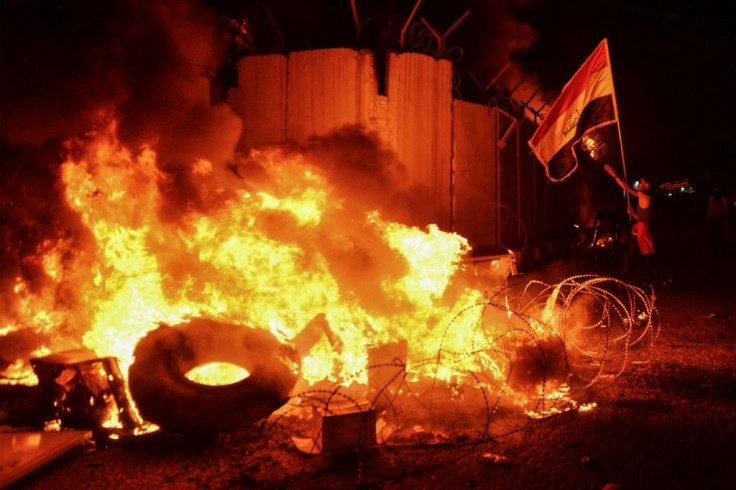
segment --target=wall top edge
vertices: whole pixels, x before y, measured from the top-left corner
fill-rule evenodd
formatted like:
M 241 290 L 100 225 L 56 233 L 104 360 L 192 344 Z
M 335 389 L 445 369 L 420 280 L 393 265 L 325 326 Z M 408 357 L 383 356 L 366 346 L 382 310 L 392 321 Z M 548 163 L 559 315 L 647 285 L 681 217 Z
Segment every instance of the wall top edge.
M 259 53 L 247 54 L 243 56 L 243 58 L 264 57 L 285 57 L 319 53 L 338 53 L 342 52 L 365 55 L 372 55 L 376 53 L 369 49 L 358 49 L 343 47 L 336 47 L 334 48 L 327 48 L 304 50 L 296 50 L 283 53 L 273 53 L 269 54 Z
M 370 49 L 363 48 L 359 49 L 344 47 L 334 47 L 332 48 L 325 48 L 305 50 L 296 50 L 285 53 L 277 53 L 267 54 L 257 53 L 244 55 L 244 58 L 267 57 L 288 57 L 294 55 L 300 55 L 324 52 L 348 52 L 356 54 L 375 56 L 376 52 Z M 450 59 L 436 58 L 427 54 L 415 51 L 402 51 L 390 50 L 386 52 L 386 56 L 399 57 L 412 57 L 429 58 L 434 60 L 439 63 L 446 64 L 453 64 Z

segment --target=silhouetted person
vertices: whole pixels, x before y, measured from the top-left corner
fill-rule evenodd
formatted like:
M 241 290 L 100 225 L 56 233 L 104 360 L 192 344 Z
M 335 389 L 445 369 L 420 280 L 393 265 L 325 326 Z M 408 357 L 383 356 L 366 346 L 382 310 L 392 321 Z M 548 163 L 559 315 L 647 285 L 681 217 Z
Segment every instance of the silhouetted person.
M 598 211 L 594 219 L 594 225 L 593 246 L 600 238 L 610 239 L 611 245 L 615 247 L 620 243 L 621 227 L 621 219 L 619 215 L 620 213 L 603 205 Z
M 721 191 L 719 187 L 715 186 L 708 200 L 708 206 L 706 218 L 707 236 L 708 245 L 711 252 L 718 255 L 724 251 L 726 247 L 726 234 L 728 226 L 728 201 Z
M 617 184 L 628 194 L 637 197 L 637 207 L 635 212 L 629 205 L 628 210 L 629 215 L 635 220 L 631 230 L 632 238 L 624 258 L 624 263 L 622 272 L 623 276 L 627 276 L 630 270 L 632 256 L 638 251 L 641 255 L 650 275 L 650 283 L 665 283 L 661 274 L 656 260 L 654 238 L 651 228 L 652 216 L 652 202 L 650 194 L 651 181 L 644 177 L 640 178 L 638 188 L 634 189 L 618 176 L 610 165 L 604 165 L 605 170 L 612 176 Z
M 593 252 L 593 258 L 596 268 L 603 266 L 603 259 L 607 257 L 610 258 L 618 251 L 621 243 L 622 233 L 622 223 L 626 220 L 621 217 L 619 212 L 613 209 L 603 206 L 597 212 L 594 220 L 593 229 L 593 234 L 590 246 Z
M 247 19 L 243 19 L 239 21 L 227 18 L 223 18 L 218 26 L 216 49 L 217 66 L 214 73 L 210 78 L 210 105 L 216 105 L 227 101 L 229 90 L 238 87 L 238 70 L 237 65 L 240 59 L 247 54 L 254 52 L 253 40 Z

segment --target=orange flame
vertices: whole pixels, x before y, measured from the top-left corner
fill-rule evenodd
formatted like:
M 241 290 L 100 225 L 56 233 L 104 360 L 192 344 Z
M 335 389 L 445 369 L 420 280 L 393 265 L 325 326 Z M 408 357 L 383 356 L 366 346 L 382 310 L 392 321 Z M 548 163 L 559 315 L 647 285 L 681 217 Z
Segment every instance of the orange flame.
M 115 356 L 126 373 L 137 341 L 161 322 L 175 324 L 199 316 L 264 328 L 284 341 L 292 341 L 317 315 L 324 315 L 330 332 L 319 332 L 302 353 L 302 378 L 308 385 L 322 381 L 367 383 L 367 348 L 372 345 L 406 339 L 408 346 L 409 380 L 425 376 L 441 380 L 456 391 L 457 382 L 485 380 L 504 387 L 510 360 L 492 354 L 506 339 L 501 335 L 490 335 L 482 323 L 507 327 L 512 318 L 509 307 L 493 316 L 478 306 L 487 302 L 487 291 L 503 285 L 507 271 L 496 264 L 491 283 L 478 288 L 462 260 L 471 248 L 463 237 L 441 231 L 435 224 L 422 229 L 386 220 L 378 210 L 359 207 L 330 184 L 327 174 L 298 155 L 270 148 L 250 155 L 266 176 L 260 181 L 243 180 L 208 161 L 195 158 L 185 170 L 198 194 L 199 206 L 186 207 L 176 220 L 162 212 L 167 189 L 175 184 L 162 169 L 152 146 L 132 152 L 117 141 L 115 123 L 85 143 L 71 142 L 69 156 L 60 170 L 66 202 L 78 214 L 87 234 L 84 247 L 73 251 L 71 242 L 46 243 L 39 252 L 51 289 L 33 292 L 20 278 L 15 288 L 22 310 L 22 322 L 3 328 L 8 332 L 29 325 L 52 336 L 49 347 L 69 346 L 80 340 L 100 356 Z M 191 374 L 193 379 L 221 385 L 248 373 L 211 369 L 208 375 Z M 67 283 L 70 300 L 60 304 L 49 291 Z M 544 319 L 553 319 L 553 299 Z

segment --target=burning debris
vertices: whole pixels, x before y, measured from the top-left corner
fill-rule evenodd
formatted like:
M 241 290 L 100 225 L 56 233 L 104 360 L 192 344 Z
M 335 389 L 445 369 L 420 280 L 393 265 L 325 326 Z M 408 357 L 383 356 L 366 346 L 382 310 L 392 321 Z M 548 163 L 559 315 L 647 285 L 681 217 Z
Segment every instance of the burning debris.
M 0 386 L 0 422 L 11 427 L 49 431 L 74 431 L 91 434 L 96 442 L 105 445 L 114 440 L 131 437 L 153 431 L 156 427 L 144 421 L 140 416 L 129 394 L 126 381 L 115 357 L 101 357 L 85 347 L 29 359 L 39 383 L 33 386 L 18 385 L 10 386 Z
M 0 368 L 38 377 L 37 387 L 15 387 L 15 393 L 28 397 L 14 406 L 2 405 L 2 420 L 11 420 L 30 403 L 38 408 L 38 429 L 90 429 L 107 437 L 144 432 L 151 422 L 166 431 L 194 436 L 237 432 L 264 420 L 277 422 L 292 414 L 309 423 L 297 445 L 306 453 L 337 453 L 381 445 L 443 445 L 461 440 L 494 440 L 522 429 L 532 419 L 581 408 L 576 391 L 607 375 L 620 375 L 638 347 L 651 344 L 656 336 L 654 301 L 645 292 L 608 278 L 575 277 L 558 284 L 508 284 L 515 266 L 513 253 L 489 260 L 486 268 L 470 257 L 471 245 L 464 237 L 443 230 L 428 219 L 427 190 L 406 180 L 405 168 L 380 136 L 356 124 L 339 127 L 298 145 L 262 146 L 246 155 L 234 155 L 241 124 L 226 105 L 202 103 L 200 90 L 209 88 L 203 77 L 191 76 L 208 56 L 202 52 L 198 64 L 173 56 L 177 70 L 153 74 L 150 87 L 176 87 L 160 111 L 174 116 L 149 118 L 157 90 L 136 91 L 114 112 L 97 112 L 94 127 L 63 143 L 63 162 L 51 157 L 43 175 L 44 213 L 40 218 L 15 205 L 32 183 L 23 181 L 3 205 L 14 213 L 6 253 L 15 263 L 4 276 Z M 194 11 L 173 10 L 196 36 L 204 33 L 191 25 Z M 201 367 L 212 368 L 206 382 L 190 374 Z M 241 376 L 232 380 L 221 365 L 240 368 Z M 81 344 L 92 350 L 68 351 Z M 161 49 L 181 52 L 169 43 Z
M 77 429 L 91 429 L 104 432 L 107 437 L 121 432 L 132 434 L 142 430 L 144 423 L 130 400 L 125 379 L 119 369 L 117 359 L 113 357 L 99 357 L 86 348 L 52 354 L 41 358 L 31 358 L 30 362 L 39 380 L 38 388 L 42 394 L 42 407 L 45 413 L 43 425 Z
M 326 409 L 313 407 L 311 418 L 312 422 L 311 429 L 307 438 L 292 437 L 295 447 L 307 454 L 334 454 L 369 449 L 376 446 L 376 411 L 364 405 L 355 405 L 351 403 L 336 403 L 331 407 Z
M 266 330 L 227 324 L 205 319 L 194 319 L 188 322 L 173 326 L 161 325 L 139 341 L 134 352 L 135 360 L 129 371 L 130 390 L 143 417 L 164 429 L 185 434 L 207 434 L 226 433 L 245 428 L 266 417 L 285 403 L 296 381 L 299 368 L 299 359 L 293 347 L 281 343 Z M 243 367 L 249 373 L 245 379 L 221 386 L 214 386 L 190 381 L 186 375 L 191 369 L 213 362 L 225 362 Z
M 653 301 L 644 291 L 609 278 L 580 275 L 553 286 L 537 282 L 508 285 L 509 273 L 513 256 L 496 260 L 482 274 L 468 257 L 469 245 L 462 237 L 428 226 L 424 229 L 388 220 L 396 201 L 379 201 L 372 195 L 348 200 L 344 193 L 356 187 L 346 171 L 334 182 L 335 166 L 315 164 L 315 160 L 339 161 L 340 145 L 323 145 L 307 157 L 292 149 L 274 148 L 251 153 L 249 165 L 259 167 L 258 178 L 239 177 L 200 159 L 191 164 L 190 204 L 174 221 L 163 205 L 169 183 L 151 146 L 132 152 L 115 138 L 115 124 L 70 144 L 70 152 L 60 171 L 64 199 L 88 234 L 81 249 L 72 250 L 70 240 L 58 241 L 39 251 L 46 279 L 41 288 L 17 276 L 14 318 L 21 320 L 9 330 L 36 329 L 52 339 L 47 348 L 80 340 L 97 351 L 120 359 L 123 373 L 129 368 L 131 391 L 144 419 L 181 432 L 237 430 L 267 416 L 289 397 L 314 408 L 324 417 L 335 411 L 335 401 L 374 411 L 383 441 L 448 441 L 460 437 L 497 437 L 510 430 L 493 431 L 493 420 L 523 410 L 541 417 L 575 406 L 567 389 L 588 386 L 607 374 L 619 375 L 639 345 L 651 345 L 657 334 Z M 185 378 L 191 368 L 218 361 L 243 367 L 250 375 L 243 380 L 212 387 Z M 34 311 L 34 305 L 48 306 L 47 295 L 62 288 L 68 295 L 45 311 Z M 393 181 L 379 172 L 377 183 Z M 253 411 L 236 417 L 244 406 Z M 374 173 L 358 172 L 362 180 Z M 368 137 L 362 144 L 379 144 Z M 293 340 L 298 350 L 285 346 Z M 347 133 L 334 134 L 339 142 Z
M 359 419 L 372 428 L 374 415 L 377 442 L 396 446 L 436 445 L 472 440 L 493 440 L 513 434 L 527 426 L 531 420 L 545 418 L 568 411 L 589 411 L 596 403 L 582 403 L 574 399 L 598 380 L 619 376 L 629 362 L 645 362 L 659 331 L 653 298 L 644 291 L 613 278 L 586 275 L 570 277 L 556 285 L 533 281 L 498 288 L 486 301 L 466 309 L 453 318 L 444 330 L 443 338 L 453 338 L 465 315 L 473 317 L 477 335 L 466 342 L 464 350 L 452 350 L 441 345 L 434 357 L 421 359 L 406 354 L 404 343 L 387 344 L 373 349 L 371 358 L 380 361 L 367 366 L 368 386 L 355 382 L 363 373 L 357 373 L 352 381 L 339 385 L 323 385 L 326 389 L 297 392 L 289 410 L 323 424 L 327 413 L 334 416 L 335 429 Z M 312 427 L 294 441 L 303 452 L 316 453 L 324 451 L 323 435 Z M 337 436 L 330 432 L 330 441 L 340 447 L 331 451 L 347 450 L 341 442 L 348 436 L 339 432 Z M 306 405 L 312 407 L 312 414 L 299 410 Z M 356 431 L 345 429 L 346 433 L 355 435 Z

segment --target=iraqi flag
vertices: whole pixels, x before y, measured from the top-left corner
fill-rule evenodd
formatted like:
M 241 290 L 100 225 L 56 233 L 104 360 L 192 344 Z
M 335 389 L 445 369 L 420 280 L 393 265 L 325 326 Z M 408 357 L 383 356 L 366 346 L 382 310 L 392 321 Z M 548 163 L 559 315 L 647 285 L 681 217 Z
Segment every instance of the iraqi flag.
M 530 146 L 536 156 L 545 167 L 547 177 L 552 181 L 561 181 L 570 176 L 580 163 L 591 160 L 600 163 L 614 163 L 619 156 L 620 142 L 617 111 L 607 42 L 605 38 L 578 70 L 562 91 L 529 141 Z

